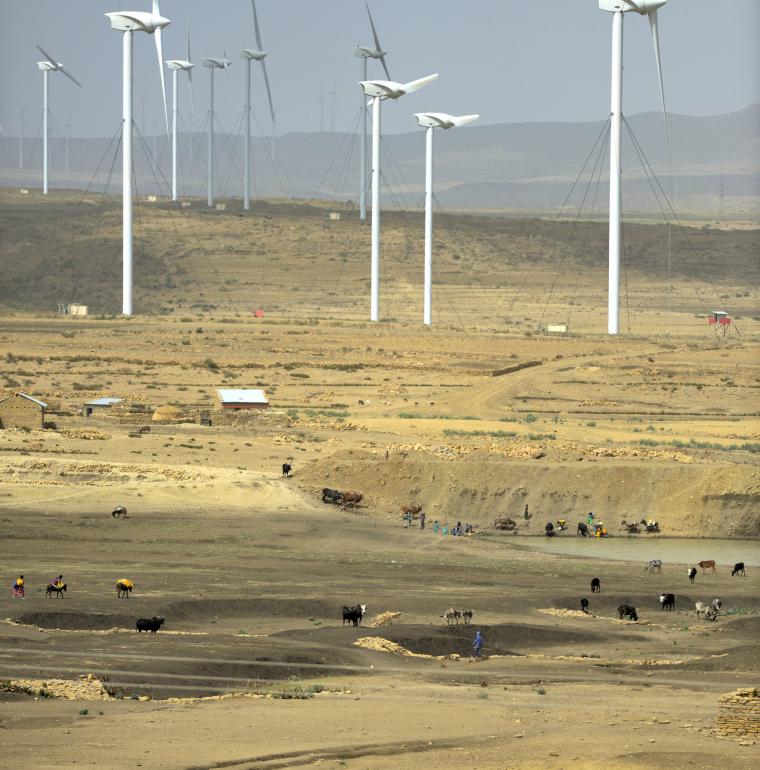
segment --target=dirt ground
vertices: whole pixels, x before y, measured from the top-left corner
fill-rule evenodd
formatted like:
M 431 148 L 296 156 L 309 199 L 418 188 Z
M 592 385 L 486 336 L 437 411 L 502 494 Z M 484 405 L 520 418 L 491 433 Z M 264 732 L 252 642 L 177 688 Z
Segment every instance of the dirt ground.
M 0 768 L 274 768 L 287 767 L 552 769 L 757 767 L 757 736 L 722 736 L 716 726 L 720 694 L 757 685 L 760 575 L 750 561 L 745 578 L 729 574 L 760 534 L 757 298 L 735 273 L 720 291 L 741 303 L 740 333 L 716 339 L 682 286 L 667 301 L 658 272 L 641 263 L 636 334 L 610 339 L 599 332 L 601 271 L 589 270 L 578 333 L 557 337 L 536 332 L 546 292 L 513 313 L 495 262 L 477 278 L 500 303 L 478 318 L 486 294 L 466 285 L 452 245 L 441 264 L 450 317 L 426 331 L 410 321 L 417 286 L 396 274 L 388 321 L 372 326 L 363 320 L 366 276 L 359 278 L 359 258 L 348 248 L 342 280 L 357 280 L 354 289 L 328 297 L 317 266 L 286 277 L 292 266 L 273 260 L 265 282 L 275 308 L 261 319 L 218 309 L 232 297 L 242 307 L 248 295 L 242 278 L 246 229 L 228 230 L 237 255 L 233 266 L 210 262 L 196 305 L 177 299 L 193 281 L 202 255 L 188 258 L 188 271 L 149 295 L 155 307 L 172 306 L 161 316 L 66 318 L 16 311 L 0 319 L 0 392 L 27 392 L 49 403 L 46 430 L 0 429 L 0 579 Z M 644 573 L 646 541 L 636 562 L 550 555 L 533 550 L 546 522 L 566 518 L 573 530 L 590 509 L 603 517 L 613 538 L 625 537 L 621 522 L 657 518 L 665 537 L 726 538 L 731 558 L 689 584 L 685 563 L 667 559 L 661 574 Z M 312 244 L 336 237 L 317 212 L 299 224 L 283 203 L 250 225 L 304 256 Z M 491 233 L 480 219 L 453 219 L 448 237 L 482 231 L 479 250 L 498 243 L 540 250 L 562 238 L 545 222 L 533 241 L 524 223 L 499 223 Z M 272 407 L 261 413 L 223 414 L 216 398 L 217 387 L 257 387 L 266 390 Z M 432 521 L 474 523 L 476 535 L 458 538 L 401 526 L 400 506 L 418 502 Z M 320 502 L 322 487 L 361 492 L 361 505 L 346 509 Z M 749 254 L 756 230 L 719 242 L 720 233 L 699 230 L 696 237 Z M 547 288 L 552 272 L 523 263 L 509 277 Z M 695 618 L 694 602 L 722 598 L 723 611 L 715 623 Z M 82 226 L 66 202 L 38 227 Z M 444 626 L 441 615 L 449 606 L 474 610 L 472 625 Z M 341 624 L 341 607 L 361 603 L 369 608 L 361 628 Z M 84 402 L 106 395 L 123 403 L 85 418 Z M 62 572 L 68 588 L 62 599 L 44 598 L 46 582 Z M 158 634 L 137 634 L 136 618 L 166 618 Z M 501 515 L 516 519 L 518 535 L 495 532 L 490 524 Z M 486 660 L 469 660 L 475 630 L 484 634 Z M 21 227 L 14 227 L 4 258 L 23 253 Z M 116 599 L 115 581 L 124 576 L 136 582 L 129 599 Z M 23 572 L 28 597 L 11 599 L 9 584 Z M 657 597 L 664 591 L 676 593 L 676 611 L 662 612 Z M 710 281 L 697 271 L 687 288 L 708 295 Z M 635 605 L 639 622 L 619 621 L 618 605 Z M 113 697 L 82 699 L 100 680 Z M 76 683 L 77 699 L 44 696 Z M 211 240 L 233 221 L 231 216 L 200 235 Z M 389 624 L 370 627 L 373 617 L 400 612 Z M 403 245 L 405 231 L 389 227 L 389 242 Z M 578 612 L 582 596 L 591 600 L 589 617 Z M 127 506 L 128 518 L 112 518 L 115 505 Z M 601 578 L 602 594 L 589 593 L 593 576 Z M 285 460 L 294 465 L 291 479 L 280 476 Z M 299 241 L 299 226 L 311 227 L 308 243 Z M 641 230 L 642 256 L 652 231 Z M 207 410 L 213 425 L 198 424 Z

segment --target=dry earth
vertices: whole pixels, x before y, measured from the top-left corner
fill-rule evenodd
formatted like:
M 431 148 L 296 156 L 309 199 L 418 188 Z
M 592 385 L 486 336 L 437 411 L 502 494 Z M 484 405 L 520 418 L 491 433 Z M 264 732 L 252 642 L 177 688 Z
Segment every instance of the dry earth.
M 740 323 L 742 334 L 716 340 L 689 302 L 673 311 L 670 337 L 662 333 L 662 307 L 640 315 L 641 335 L 611 339 L 590 333 L 560 338 L 534 333 L 541 302 L 534 298 L 517 324 L 475 319 L 484 294 L 472 291 L 463 322 L 422 330 L 406 321 L 407 305 L 396 321 L 371 326 L 359 320 L 365 289 L 325 300 L 322 314 L 283 278 L 289 267 L 273 263 L 266 280 L 284 287 L 264 319 L 200 309 L 129 320 L 7 314 L 0 323 L 0 383 L 6 391 L 24 390 L 50 403 L 53 428 L 37 431 L 0 430 L 0 562 L 6 586 L 22 571 L 29 587 L 26 600 L 0 598 L 0 679 L 43 682 L 92 674 L 122 698 L 81 702 L 9 690 L 0 695 L 0 766 L 9 768 L 126 767 L 247 769 L 313 765 L 325 768 L 673 768 L 757 765 L 757 737 L 720 737 L 714 728 L 720 693 L 757 684 L 760 571 L 731 579 L 726 560 L 691 586 L 678 559 L 667 560 L 661 575 L 646 575 L 647 540 L 633 562 L 543 554 L 525 547 L 542 541 L 495 534 L 488 525 L 499 514 L 517 518 L 521 534 L 540 534 L 545 520 L 601 514 L 617 539 L 620 520 L 655 516 L 667 535 L 729 538 L 730 563 L 756 553 L 760 520 L 758 326 L 749 316 Z M 418 501 L 432 518 L 478 524 L 474 538 L 447 538 L 400 525 L 399 506 Z M 265 387 L 273 405 L 267 413 L 230 415 L 217 410 L 214 387 Z M 402 613 L 378 628 L 341 626 L 340 607 L 367 602 L 369 615 Z M 362 506 L 348 511 L 319 502 L 322 486 L 362 491 Z M 695 619 L 692 603 L 721 596 L 725 611 L 714 624 Z M 78 414 L 85 399 L 120 396 L 125 404 L 87 419 Z M 442 627 L 441 614 L 450 605 L 474 609 L 473 626 Z M 397 655 L 354 645 L 362 636 L 385 639 L 416 655 Z M 62 571 L 69 587 L 64 599 L 44 599 L 44 582 Z M 592 270 L 585 318 L 590 327 L 603 312 Z M 136 634 L 134 620 L 155 615 L 167 618 L 157 635 Z M 475 628 L 485 633 L 487 661 L 467 660 Z M 125 574 L 136 582 L 134 596 L 117 601 L 114 582 Z M 657 598 L 663 589 L 677 594 L 676 612 L 662 613 Z M 259 222 L 297 236 L 297 217 Z M 638 607 L 637 625 L 616 619 L 621 602 Z M 592 618 L 576 613 L 582 595 L 591 598 Z M 281 479 L 280 463 L 291 457 L 295 476 Z M 116 504 L 128 506 L 129 518 L 113 519 L 109 513 Z M 589 578 L 602 579 L 603 593 L 590 596 Z M 212 427 L 196 424 L 202 409 L 211 410 Z M 306 287 L 315 274 L 304 272 L 291 285 Z M 734 282 L 750 316 L 756 296 L 745 297 Z M 313 215 L 314 237 L 324 228 L 320 216 Z M 527 502 L 534 518 L 519 520 Z

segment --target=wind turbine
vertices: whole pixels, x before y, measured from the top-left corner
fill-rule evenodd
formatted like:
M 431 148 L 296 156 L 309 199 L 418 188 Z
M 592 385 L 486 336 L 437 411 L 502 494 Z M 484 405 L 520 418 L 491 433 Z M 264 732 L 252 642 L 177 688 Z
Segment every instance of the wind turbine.
M 215 158 L 214 135 L 214 70 L 219 69 L 228 70 L 231 62 L 226 59 L 226 53 L 224 57 L 208 57 L 201 60 L 202 65 L 208 68 L 210 72 L 210 105 L 209 122 L 208 145 L 208 188 L 207 203 L 208 207 L 213 207 L 214 203 L 214 168 Z
M 191 104 L 193 100 L 192 79 L 192 69 L 195 65 L 191 63 L 190 46 L 190 34 L 188 26 L 187 35 L 187 60 L 182 60 L 178 59 L 166 61 L 167 67 L 172 70 L 172 85 L 173 89 L 172 104 L 172 124 L 171 128 L 172 136 L 172 201 L 177 201 L 178 196 L 177 173 L 177 151 L 178 111 L 178 72 L 183 71 L 187 73 L 190 91 Z
M 362 129 L 360 145 L 360 181 L 359 200 L 360 222 L 366 221 L 366 173 L 367 151 L 367 104 L 366 99 L 362 98 Z M 380 61 L 387 77 L 390 81 L 390 75 L 385 60 L 386 53 L 382 50 L 368 4 L 365 3 L 369 17 L 375 44 L 374 48 L 358 45 L 353 49 L 354 56 L 362 58 L 362 82 L 367 80 L 368 59 L 372 58 Z
M 43 73 L 43 194 L 48 194 L 49 141 L 48 75 L 52 71 L 60 71 L 77 85 L 81 88 L 81 84 L 68 72 L 64 69 L 64 65 L 54 59 L 48 54 L 37 44 L 38 49 L 45 57 L 45 61 L 41 61 L 37 62 L 37 66 Z
M 244 151 L 244 181 L 243 204 L 245 210 L 250 210 L 250 183 L 251 161 L 251 116 L 252 112 L 251 95 L 251 61 L 260 61 L 268 97 L 271 117 L 274 126 L 275 116 L 265 59 L 267 53 L 263 50 L 255 4 L 255 0 L 251 0 L 257 49 L 244 48 L 239 53 L 240 57 L 246 61 L 246 74 L 245 109 L 246 131 Z
M 666 134 L 668 138 L 667 116 L 661 68 L 657 10 L 666 4 L 666 0 L 604 0 L 599 0 L 599 9 L 613 13 L 612 36 L 610 168 L 608 300 L 608 334 L 619 334 L 619 286 L 622 200 L 621 195 L 621 171 L 623 58 L 623 13 L 633 12 L 648 16 L 654 47 Z
M 479 115 L 454 116 L 444 113 L 427 112 L 413 114 L 420 126 L 426 128 L 426 161 L 425 184 L 425 235 L 424 258 L 424 301 L 423 324 L 430 327 L 432 323 L 432 209 L 433 187 L 433 142 L 435 128 L 448 129 L 472 123 L 478 119 Z
M 133 312 L 133 249 L 132 226 L 132 144 L 133 122 L 133 83 L 132 64 L 133 32 L 143 32 L 154 35 L 158 60 L 164 104 L 165 118 L 168 132 L 168 120 L 163 63 L 161 30 L 169 24 L 170 20 L 160 15 L 159 0 L 153 0 L 152 12 L 124 11 L 106 13 L 113 29 L 123 32 L 123 105 L 122 156 L 123 162 L 122 175 L 123 199 L 123 314 L 130 317 Z
M 375 322 L 379 320 L 379 261 L 380 239 L 380 151 L 381 129 L 381 101 L 388 99 L 397 99 L 404 95 L 415 91 L 438 78 L 437 73 L 406 83 L 401 83 L 389 80 L 368 80 L 359 83 L 366 96 L 372 97 L 373 113 L 372 152 L 372 208 L 371 231 L 371 311 L 370 320 Z

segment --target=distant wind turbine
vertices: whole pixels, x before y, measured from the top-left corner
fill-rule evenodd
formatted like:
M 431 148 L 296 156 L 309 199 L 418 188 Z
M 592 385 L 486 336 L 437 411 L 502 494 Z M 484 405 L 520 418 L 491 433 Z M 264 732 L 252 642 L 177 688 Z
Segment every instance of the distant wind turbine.
M 207 203 L 208 207 L 213 207 L 215 194 L 214 185 L 215 148 L 214 143 L 214 71 L 221 68 L 228 72 L 231 62 L 226 57 L 226 53 L 224 57 L 208 57 L 201 60 L 202 65 L 208 68 L 210 72 L 210 104 L 208 138 L 208 184 Z
M 436 79 L 439 74 L 434 74 L 406 83 L 401 83 L 389 80 L 373 80 L 359 82 L 366 96 L 372 97 L 373 113 L 372 154 L 372 208 L 371 231 L 371 309 L 370 320 L 375 322 L 379 320 L 379 262 L 380 240 L 380 152 L 381 130 L 381 101 L 388 99 L 397 99 L 406 94 L 414 92 Z
M 190 32 L 188 26 L 187 35 L 187 58 L 183 60 L 178 59 L 166 61 L 167 67 L 172 70 L 172 122 L 171 126 L 172 140 L 172 200 L 176 202 L 178 197 L 178 187 L 177 176 L 178 168 L 177 151 L 178 139 L 177 135 L 178 129 L 178 72 L 183 71 L 187 73 L 191 100 L 191 105 L 193 101 L 192 78 L 192 69 L 195 65 L 191 62 L 190 45 Z
M 622 200 L 621 196 L 622 128 L 623 43 L 623 13 L 633 12 L 648 16 L 654 47 L 666 134 L 668 139 L 667 114 L 663 84 L 660 53 L 657 10 L 666 4 L 666 0 L 599 0 L 599 9 L 613 13 L 612 37 L 610 171 L 609 226 L 608 323 L 608 334 L 615 335 L 619 333 L 619 288 Z
M 424 301 L 423 322 L 427 327 L 432 325 L 432 220 L 433 176 L 433 142 L 434 132 L 436 128 L 448 129 L 468 124 L 477 120 L 479 115 L 454 116 L 444 113 L 427 112 L 413 114 L 420 126 L 426 128 L 426 161 L 425 184 L 425 234 L 424 257 Z
M 251 120 L 252 110 L 251 87 L 251 61 L 259 61 L 262 67 L 262 71 L 267 92 L 274 134 L 275 115 L 265 59 L 267 54 L 263 49 L 255 4 L 255 0 L 251 0 L 254 23 L 254 27 L 257 49 L 243 48 L 239 54 L 246 62 L 245 120 L 246 126 L 246 132 L 244 150 L 244 180 L 243 205 L 245 210 L 250 210 L 251 164 Z
M 367 100 L 362 96 L 362 129 L 360 143 L 360 177 L 359 204 L 360 222 L 366 221 L 366 193 L 367 137 Z M 367 81 L 368 76 L 367 67 L 368 58 L 372 58 L 380 61 L 387 77 L 390 81 L 390 75 L 385 60 L 386 53 L 382 49 L 374 24 L 368 4 L 365 2 L 375 44 L 374 48 L 358 45 L 354 48 L 353 55 L 362 59 L 362 81 Z
M 49 154 L 49 127 L 48 86 L 48 76 L 51 71 L 58 71 L 62 73 L 80 87 L 82 85 L 71 74 L 64 69 L 64 65 L 53 58 L 37 45 L 38 50 L 45 56 L 45 61 L 41 61 L 37 62 L 37 66 L 43 73 L 43 194 L 48 194 Z
M 159 0 L 153 0 L 152 12 L 124 11 L 106 13 L 113 29 L 123 32 L 123 106 L 122 155 L 123 163 L 122 176 L 123 200 L 123 314 L 130 317 L 133 312 L 133 288 L 132 177 L 133 100 L 133 82 L 132 63 L 133 33 L 137 31 L 154 35 L 162 87 L 166 123 L 168 132 L 168 120 L 163 63 L 161 30 L 171 22 L 160 14 Z

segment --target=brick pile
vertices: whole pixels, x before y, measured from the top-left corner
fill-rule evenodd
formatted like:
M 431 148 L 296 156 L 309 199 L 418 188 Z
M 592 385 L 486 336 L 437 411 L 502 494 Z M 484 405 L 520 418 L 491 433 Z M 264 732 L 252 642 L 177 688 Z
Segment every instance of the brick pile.
M 716 720 L 716 725 L 720 733 L 726 735 L 760 737 L 760 690 L 756 688 L 742 688 L 730 693 L 726 693 L 719 698 L 719 713 Z

